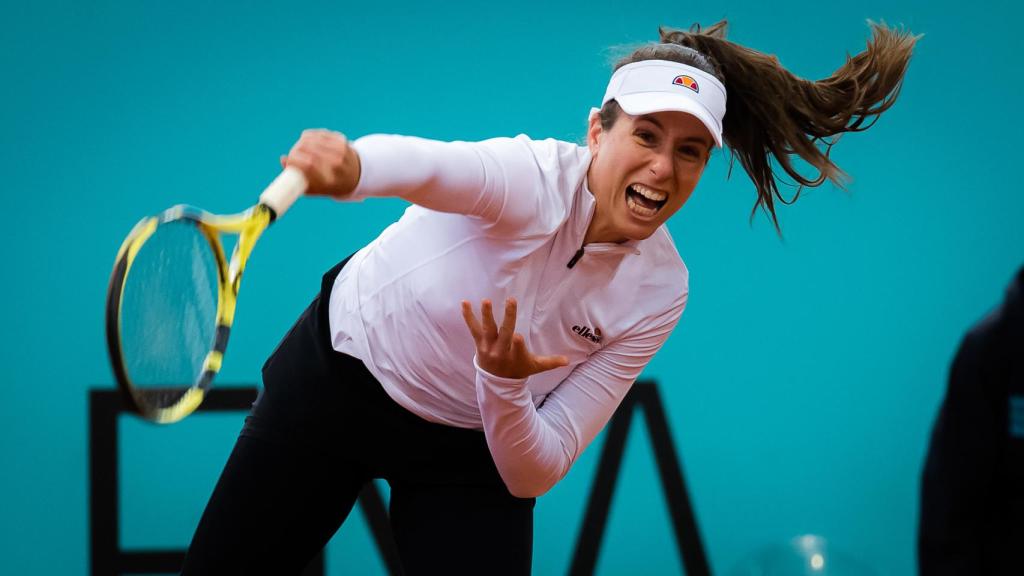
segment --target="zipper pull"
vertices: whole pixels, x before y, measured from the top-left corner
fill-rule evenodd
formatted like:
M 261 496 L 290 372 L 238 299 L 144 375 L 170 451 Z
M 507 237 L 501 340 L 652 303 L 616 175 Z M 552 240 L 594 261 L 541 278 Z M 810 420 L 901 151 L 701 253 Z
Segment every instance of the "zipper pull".
M 568 263 L 566 268 L 572 269 L 579 260 L 580 260 L 584 253 L 584 249 L 582 245 Z

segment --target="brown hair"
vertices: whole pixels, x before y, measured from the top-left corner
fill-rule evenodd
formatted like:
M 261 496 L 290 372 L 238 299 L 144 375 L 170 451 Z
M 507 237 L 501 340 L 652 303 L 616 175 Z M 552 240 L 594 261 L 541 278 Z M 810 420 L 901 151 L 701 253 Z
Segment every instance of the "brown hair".
M 841 133 L 866 130 L 895 102 L 915 43 L 921 37 L 871 22 L 873 36 L 864 51 L 850 58 L 828 78 L 813 82 L 797 77 L 784 68 L 775 56 L 762 53 L 725 40 L 727 21 L 723 20 L 704 30 L 695 24 L 689 31 L 659 29 L 661 43 L 642 46 L 616 64 L 615 69 L 630 63 L 653 59 L 670 60 L 693 66 L 717 77 L 726 88 L 728 95 L 727 111 L 723 123 L 723 140 L 731 152 L 730 169 L 737 157 L 757 189 L 757 200 L 751 213 L 752 219 L 759 206 L 770 215 L 777 232 L 781 234 L 775 211 L 774 199 L 788 205 L 796 201 L 803 186 L 816 187 L 827 179 L 842 187 L 847 176 L 828 156 Z M 771 157 L 799 184 L 796 194 L 788 202 L 779 192 Z M 609 130 L 622 110 L 613 99 L 601 108 L 602 127 Z M 804 177 L 792 166 L 793 155 L 797 155 L 818 171 L 815 177 Z

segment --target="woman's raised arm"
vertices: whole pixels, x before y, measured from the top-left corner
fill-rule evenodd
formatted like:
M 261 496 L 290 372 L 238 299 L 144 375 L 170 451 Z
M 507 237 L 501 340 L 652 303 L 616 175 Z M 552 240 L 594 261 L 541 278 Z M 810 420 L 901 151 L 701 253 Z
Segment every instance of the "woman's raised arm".
M 413 137 L 389 135 L 370 135 L 351 142 L 341 133 L 325 130 L 306 130 L 281 162 L 283 166 L 295 166 L 304 172 L 309 180 L 308 194 L 327 196 L 343 201 L 361 201 L 367 197 L 397 196 L 424 207 L 443 212 L 458 213 L 480 218 L 490 223 L 495 231 L 520 231 L 536 222 L 539 214 L 559 212 L 556 207 L 544 205 L 558 200 L 550 194 L 545 194 L 545 178 L 530 141 L 526 137 L 493 139 L 480 142 L 445 142 Z

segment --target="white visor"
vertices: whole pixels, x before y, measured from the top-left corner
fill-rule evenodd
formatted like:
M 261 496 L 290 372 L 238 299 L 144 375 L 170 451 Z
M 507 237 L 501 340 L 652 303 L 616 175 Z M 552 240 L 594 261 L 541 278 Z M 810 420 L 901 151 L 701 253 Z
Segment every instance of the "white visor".
M 718 147 L 722 147 L 722 123 L 726 110 L 726 90 L 720 81 L 712 75 L 691 66 L 671 61 L 659 60 L 646 60 L 622 66 L 612 75 L 602 102 L 602 106 L 610 100 L 615 99 L 624 112 L 633 116 L 665 111 L 678 111 L 693 115 L 707 127 Z

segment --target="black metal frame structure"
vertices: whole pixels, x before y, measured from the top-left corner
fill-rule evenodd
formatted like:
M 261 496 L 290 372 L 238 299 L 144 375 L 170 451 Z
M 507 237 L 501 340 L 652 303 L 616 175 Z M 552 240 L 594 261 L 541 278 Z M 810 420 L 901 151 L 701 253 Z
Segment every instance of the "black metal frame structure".
M 653 381 L 640 381 L 634 385 L 610 421 L 569 571 L 572 576 L 594 574 L 633 416 L 638 409 L 645 414 L 663 491 L 666 497 L 678 549 L 687 575 L 708 576 L 710 571 L 680 462 L 670 432 L 658 388 Z M 119 540 L 119 455 L 118 418 L 129 410 L 118 389 L 102 388 L 89 391 L 90 486 L 89 491 L 91 573 L 96 576 L 148 573 L 178 573 L 184 557 L 185 550 L 121 550 Z M 373 482 L 366 484 L 358 499 L 386 569 L 393 575 L 401 574 L 401 567 L 382 496 Z M 198 412 L 247 411 L 258 393 L 255 387 L 222 387 L 212 389 Z M 306 569 L 303 576 L 321 576 L 325 570 L 325 558 L 322 552 Z

